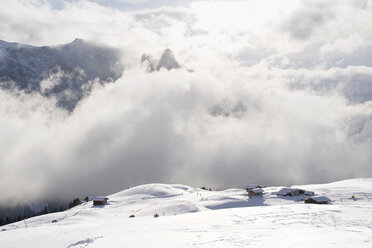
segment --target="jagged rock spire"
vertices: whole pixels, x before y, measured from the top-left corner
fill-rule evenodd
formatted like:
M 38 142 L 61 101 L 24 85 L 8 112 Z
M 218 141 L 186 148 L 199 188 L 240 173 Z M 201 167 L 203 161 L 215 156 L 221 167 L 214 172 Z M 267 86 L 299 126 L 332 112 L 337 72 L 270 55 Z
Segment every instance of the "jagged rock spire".
M 175 57 L 173 53 L 170 49 L 166 49 L 163 53 L 157 66 L 157 70 L 160 70 L 161 68 L 165 68 L 168 70 L 180 68 L 180 66 Z

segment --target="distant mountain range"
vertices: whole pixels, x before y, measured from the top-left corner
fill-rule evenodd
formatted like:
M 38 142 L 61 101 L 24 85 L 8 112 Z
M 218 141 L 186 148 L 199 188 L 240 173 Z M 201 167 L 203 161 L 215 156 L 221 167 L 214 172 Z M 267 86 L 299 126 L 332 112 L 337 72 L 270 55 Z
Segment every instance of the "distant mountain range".
M 120 59 L 120 52 L 116 49 L 99 45 L 76 38 L 73 42 L 64 45 L 54 46 L 41 46 L 41 47 L 8 42 L 0 40 L 0 88 L 4 90 L 10 90 L 21 91 L 25 93 L 39 93 L 45 97 L 55 97 L 57 106 L 72 112 L 80 101 L 91 92 L 93 84 L 96 82 L 103 84 L 115 82 L 122 74 L 124 67 Z M 147 67 L 147 71 L 151 72 L 166 69 L 168 70 L 181 68 L 173 53 L 170 49 L 166 49 L 159 59 L 153 59 L 151 55 L 144 54 L 141 59 L 141 63 Z
M 72 112 L 83 97 L 90 93 L 93 82 L 97 81 L 102 84 L 113 82 L 117 80 L 121 75 L 124 69 L 120 61 L 120 53 L 116 49 L 98 45 L 78 39 L 68 44 L 53 47 L 45 46 L 40 47 L 0 41 L 0 88 L 11 90 L 18 90 L 28 93 L 37 92 L 46 97 L 55 97 L 57 102 L 57 106 Z

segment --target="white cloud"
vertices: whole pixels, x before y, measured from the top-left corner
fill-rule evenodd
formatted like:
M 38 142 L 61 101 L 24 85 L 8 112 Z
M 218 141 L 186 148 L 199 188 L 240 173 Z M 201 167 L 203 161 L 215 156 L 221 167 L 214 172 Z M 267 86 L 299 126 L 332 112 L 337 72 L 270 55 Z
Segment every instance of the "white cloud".
M 369 4 L 356 4 L 341 0 L 328 9 L 318 2 L 308 1 L 293 4 L 292 0 L 276 8 L 254 24 L 244 24 L 257 19 L 239 21 L 245 12 L 241 9 L 235 17 L 235 9 L 253 5 L 256 1 L 213 4 L 213 2 L 192 4 L 190 8 L 166 7 L 151 10 L 121 11 L 85 1 L 66 3 L 62 9 L 55 9 L 41 2 L 1 1 L 0 39 L 38 45 L 49 45 L 70 42 L 76 37 L 120 48 L 126 68 L 125 75 L 114 84 L 96 87 L 70 116 L 54 106 L 54 102 L 35 95 L 17 95 L 0 92 L 0 131 L 5 135 L 0 141 L 0 188 L 10 188 L 1 199 L 25 199 L 47 195 L 100 194 L 109 193 L 137 184 L 151 182 L 175 182 L 195 185 L 230 186 L 242 186 L 251 181 L 269 184 L 286 184 L 330 181 L 350 177 L 370 177 L 372 157 L 371 65 L 367 51 L 372 47 L 371 13 Z M 172 48 L 180 62 L 195 70 L 193 74 L 185 71 L 164 71 L 148 74 L 139 67 L 141 54 L 147 52 L 157 57 L 166 48 Z M 230 23 L 219 22 L 213 25 L 226 6 Z M 267 13 L 263 5 L 258 4 L 257 13 Z M 210 114 L 217 105 L 224 111 Z M 227 114 L 240 105 L 238 114 Z M 210 6 L 209 12 L 203 10 L 201 6 Z M 277 1 L 267 2 L 276 5 Z
M 117 2 L 128 3 L 134 4 L 138 3 L 149 2 L 148 0 L 116 0 Z

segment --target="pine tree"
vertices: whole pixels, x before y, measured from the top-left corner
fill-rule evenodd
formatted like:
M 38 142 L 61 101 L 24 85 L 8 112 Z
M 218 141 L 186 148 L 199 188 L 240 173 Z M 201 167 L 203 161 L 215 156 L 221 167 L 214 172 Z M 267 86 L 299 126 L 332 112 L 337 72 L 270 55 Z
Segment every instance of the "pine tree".
M 69 209 L 81 204 L 81 202 L 79 198 L 75 198 L 72 202 L 69 203 Z
M 75 198 L 73 202 L 73 205 L 76 206 L 81 204 L 81 202 L 79 198 Z

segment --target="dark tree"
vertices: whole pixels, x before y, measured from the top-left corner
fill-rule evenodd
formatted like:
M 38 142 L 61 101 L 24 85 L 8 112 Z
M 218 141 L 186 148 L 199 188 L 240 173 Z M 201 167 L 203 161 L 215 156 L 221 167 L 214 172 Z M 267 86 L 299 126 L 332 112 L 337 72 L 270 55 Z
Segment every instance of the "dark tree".
M 79 198 L 75 198 L 73 202 L 73 205 L 76 206 L 81 204 L 81 202 Z
M 5 222 L 5 224 L 9 224 L 12 223 L 11 218 L 8 216 L 7 215 Z
M 79 198 L 75 198 L 72 202 L 69 203 L 69 209 L 81 204 L 81 202 Z

